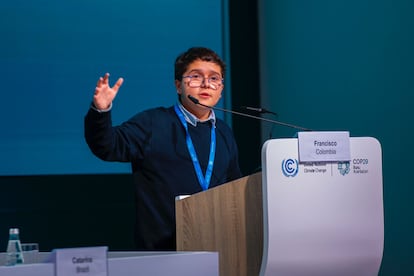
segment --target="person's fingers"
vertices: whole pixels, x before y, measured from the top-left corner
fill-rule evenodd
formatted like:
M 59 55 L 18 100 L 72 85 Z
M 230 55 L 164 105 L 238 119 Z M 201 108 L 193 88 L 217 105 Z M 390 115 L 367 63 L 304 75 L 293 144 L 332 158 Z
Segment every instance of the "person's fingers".
M 123 78 L 119 78 L 112 88 L 109 85 L 109 78 L 110 74 L 108 73 L 107 72 L 104 76 L 99 78 L 96 85 L 94 95 L 96 95 L 103 91 L 102 90 L 102 89 L 106 89 L 105 90 L 109 88 L 109 89 L 108 93 L 111 90 L 116 93 L 117 93 L 123 82 L 124 81 Z
M 112 89 L 113 89 L 115 93 L 117 93 L 123 82 L 123 78 L 119 78 L 115 84 L 114 85 Z
M 94 95 L 97 95 L 101 90 L 99 86 L 98 86 L 95 88 Z
M 96 86 L 98 87 L 102 85 L 103 79 L 103 77 L 100 77 L 97 82 Z
M 105 73 L 105 74 L 102 80 L 102 84 L 107 85 L 109 85 L 109 73 Z

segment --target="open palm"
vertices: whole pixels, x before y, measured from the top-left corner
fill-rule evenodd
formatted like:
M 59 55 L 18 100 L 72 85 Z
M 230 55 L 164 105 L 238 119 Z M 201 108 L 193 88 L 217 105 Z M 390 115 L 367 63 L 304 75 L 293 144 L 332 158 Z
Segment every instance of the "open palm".
M 109 108 L 110 105 L 116 96 L 117 93 L 123 82 L 123 78 L 119 78 L 115 84 L 111 87 L 109 83 L 109 73 L 107 73 L 102 77 L 100 77 L 97 83 L 94 94 L 93 101 L 94 104 L 97 109 L 105 109 Z

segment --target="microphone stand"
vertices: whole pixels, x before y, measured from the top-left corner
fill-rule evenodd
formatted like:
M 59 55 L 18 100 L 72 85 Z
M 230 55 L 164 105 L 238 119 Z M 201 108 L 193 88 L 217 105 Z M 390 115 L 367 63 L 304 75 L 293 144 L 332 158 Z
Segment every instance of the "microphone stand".
M 269 119 L 256 116 L 231 110 L 205 105 L 199 102 L 199 100 L 188 94 L 188 98 L 194 103 L 211 109 L 218 110 L 225 112 L 229 112 L 236 115 L 247 117 L 276 124 L 296 129 L 304 131 L 313 131 L 310 129 L 295 125 L 274 120 Z

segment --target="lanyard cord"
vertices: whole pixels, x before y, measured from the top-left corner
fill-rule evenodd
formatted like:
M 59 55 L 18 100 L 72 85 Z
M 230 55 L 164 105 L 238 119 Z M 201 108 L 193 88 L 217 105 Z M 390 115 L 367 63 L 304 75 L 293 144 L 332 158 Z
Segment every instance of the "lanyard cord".
M 216 135 L 214 126 L 211 127 L 211 140 L 210 149 L 209 160 L 205 176 L 204 177 L 197 156 L 193 143 L 188 130 L 188 126 L 183 114 L 177 104 L 174 107 L 177 114 L 186 132 L 186 139 L 187 147 L 191 157 L 196 174 L 200 184 L 203 190 L 207 190 L 209 186 L 211 178 L 214 163 L 216 144 Z

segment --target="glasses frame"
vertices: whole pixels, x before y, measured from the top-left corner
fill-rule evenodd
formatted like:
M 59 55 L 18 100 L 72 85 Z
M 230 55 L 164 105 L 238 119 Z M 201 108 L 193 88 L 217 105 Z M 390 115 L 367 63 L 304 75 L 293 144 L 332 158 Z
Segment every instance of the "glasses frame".
M 216 90 L 223 86 L 224 82 L 224 78 L 222 78 L 220 79 L 220 83 L 216 84 L 212 83 L 211 82 L 212 77 L 210 77 L 206 78 L 206 77 L 199 74 L 191 74 L 193 75 L 188 75 L 182 76 L 182 79 L 187 78 L 189 78 L 188 85 L 193 88 L 201 87 L 201 86 L 205 81 L 207 78 L 208 82 L 209 86 L 214 90 Z M 199 85 L 195 85 L 195 86 L 191 83 L 195 80 L 192 79 L 196 76 L 194 75 L 200 75 L 202 78 L 202 80 Z

